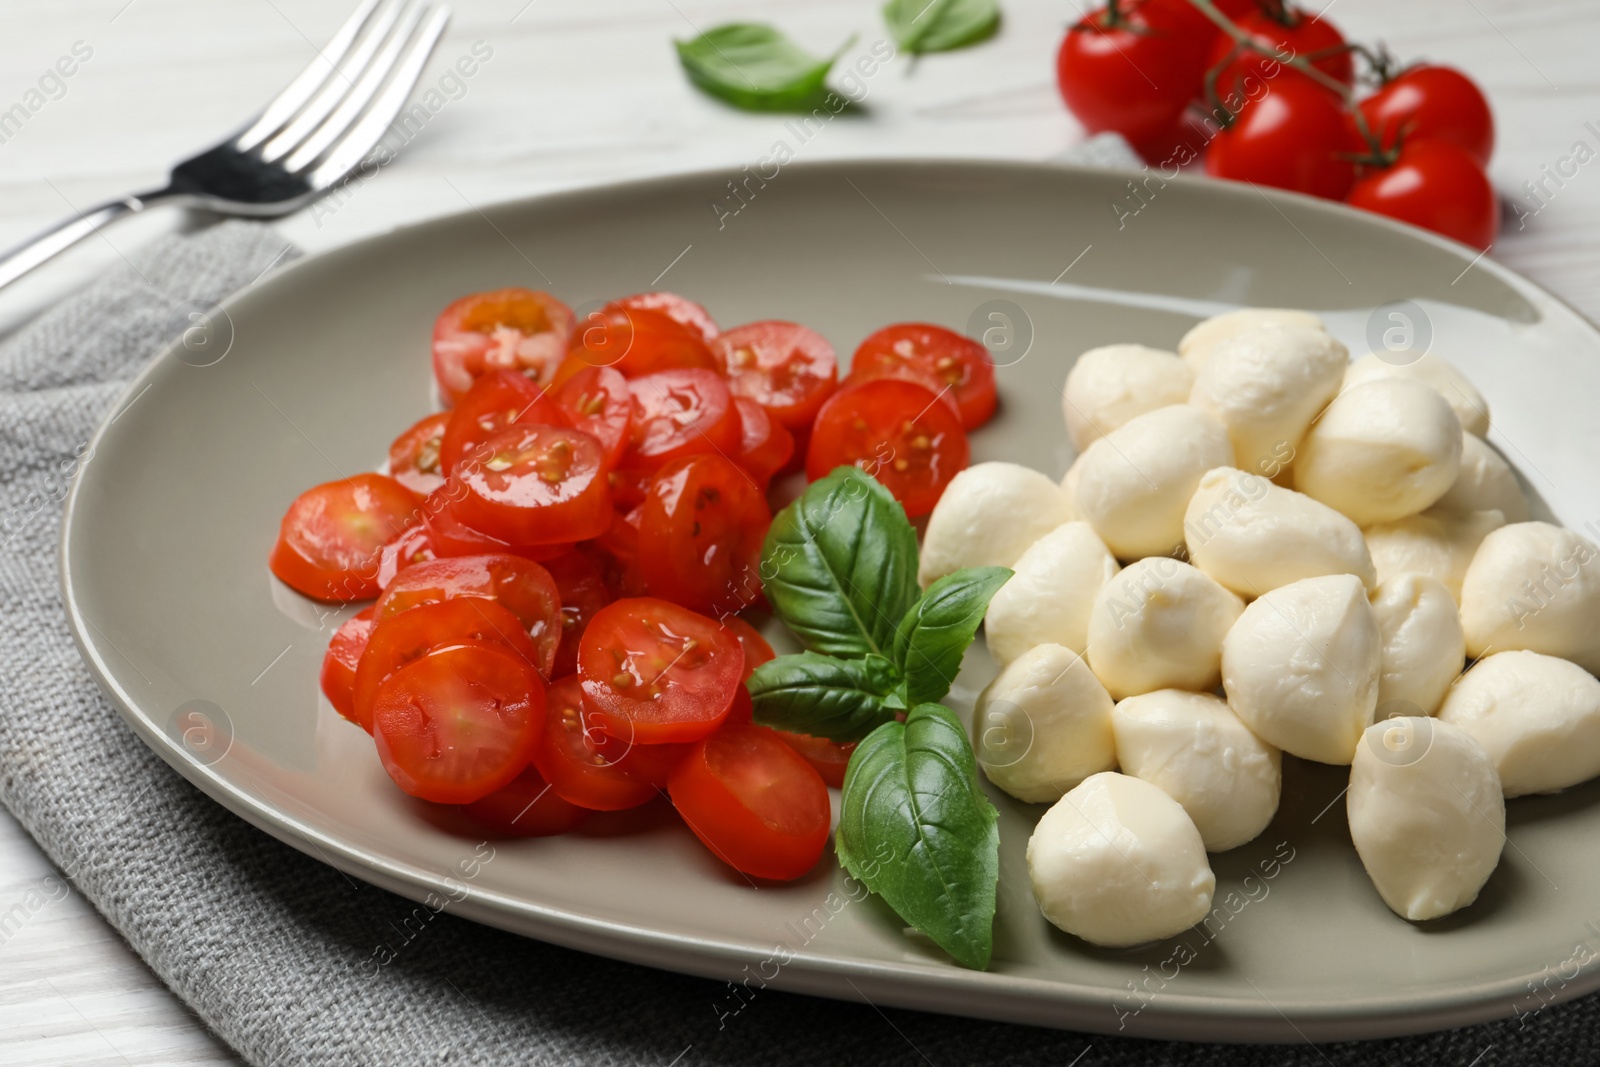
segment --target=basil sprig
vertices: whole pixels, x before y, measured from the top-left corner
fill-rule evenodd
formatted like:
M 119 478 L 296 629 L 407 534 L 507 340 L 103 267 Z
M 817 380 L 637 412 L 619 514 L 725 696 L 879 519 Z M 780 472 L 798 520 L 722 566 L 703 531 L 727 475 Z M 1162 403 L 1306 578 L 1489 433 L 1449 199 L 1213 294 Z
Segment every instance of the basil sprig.
M 736 106 L 750 110 L 773 111 L 810 111 L 827 96 L 825 80 L 834 62 L 850 42 L 828 58 L 814 57 L 772 26 L 750 23 L 733 23 L 713 28 L 690 41 L 675 41 L 680 62 L 693 85 Z
M 884 18 L 901 49 L 914 55 L 956 49 L 982 41 L 994 33 L 1000 21 L 1000 11 L 997 0 L 890 0 L 883 8 Z

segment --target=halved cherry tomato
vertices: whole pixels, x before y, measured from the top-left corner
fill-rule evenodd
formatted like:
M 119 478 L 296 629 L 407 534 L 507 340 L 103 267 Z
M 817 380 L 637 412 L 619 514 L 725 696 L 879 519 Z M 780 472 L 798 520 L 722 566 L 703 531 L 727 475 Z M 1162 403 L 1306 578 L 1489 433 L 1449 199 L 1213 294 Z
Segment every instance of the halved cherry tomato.
M 844 389 L 829 400 L 817 418 L 807 457 L 807 477 L 814 482 L 839 466 L 856 466 L 877 478 L 903 505 L 910 518 L 930 513 L 949 481 L 968 464 L 969 446 L 958 416 L 927 387 L 899 379 L 875 379 Z
M 611 737 L 597 730 L 590 730 L 590 737 L 601 757 L 614 764 L 616 768 L 634 780 L 646 783 L 659 791 L 666 789 L 671 772 L 688 756 L 695 746 L 694 742 L 650 744 L 636 744 Z
M 808 427 L 819 408 L 835 389 L 837 381 L 837 361 L 831 344 L 817 332 L 792 322 L 769 320 L 745 324 L 719 335 L 712 349 L 734 395 L 752 399 L 793 432 Z
M 580 643 L 578 675 L 591 722 L 602 731 L 625 742 L 645 744 L 698 740 L 717 728 L 726 715 L 741 681 L 743 654 L 735 637 L 713 620 L 661 599 L 647 597 L 618 600 L 595 615 Z
M 737 458 L 739 464 L 763 485 L 789 462 L 795 451 L 794 437 L 784 425 L 771 417 L 759 404 L 745 397 L 737 396 L 733 400 L 740 419 L 742 441 Z
M 1278 78 L 1269 92 L 1245 104 L 1232 125 L 1215 135 L 1205 155 L 1205 171 L 1214 176 L 1256 183 L 1341 200 L 1349 191 L 1356 175 L 1353 159 L 1363 148 L 1337 97 L 1303 76 Z
M 561 677 L 575 672 L 579 642 L 592 617 L 612 599 L 605 577 L 605 569 L 593 550 L 575 549 L 546 562 L 545 566 L 559 591 L 561 607 L 561 636 L 551 677 Z
M 421 524 L 408 528 L 384 545 L 380 552 L 377 577 L 377 583 L 380 588 L 387 588 L 399 572 L 413 565 L 439 558 L 426 517 Z M 429 506 L 425 501 L 424 510 Z
M 342 623 L 333 636 L 326 651 L 319 679 L 321 690 L 341 716 L 355 722 L 353 710 L 353 693 L 357 668 L 375 624 L 374 607 L 369 606 Z
M 728 385 L 712 371 L 701 369 L 669 370 L 635 378 L 629 383 L 633 401 L 631 452 L 625 466 L 651 470 L 682 456 L 702 453 L 739 454 L 742 432 Z
M 571 543 L 560 543 L 533 545 L 512 544 L 465 524 L 456 513 L 452 493 L 459 499 L 461 488 L 459 481 L 435 491 L 425 503 L 424 524 L 434 556 L 438 558 L 490 554 L 514 554 L 538 563 L 571 550 Z
M 744 670 L 742 680 L 746 682 L 757 667 L 776 658 L 776 653 L 757 629 L 740 616 L 730 614 L 719 618 L 720 624 L 731 633 L 739 643 L 744 653 Z
M 575 828 L 589 817 L 591 810 L 571 804 L 558 795 L 531 764 L 508 784 L 463 808 L 464 814 L 480 825 L 500 835 L 530 837 L 559 835 Z
M 1235 18 L 1235 25 L 1257 43 L 1278 56 L 1308 59 L 1313 66 L 1337 81 L 1349 85 L 1353 77 L 1352 53 L 1340 32 L 1326 19 L 1285 4 L 1277 4 L 1272 12 L 1263 7 Z M 1268 97 L 1288 80 L 1316 87 L 1331 98 L 1331 91 L 1308 76 L 1267 55 L 1248 49 L 1237 49 L 1234 39 L 1225 33 L 1214 36 L 1206 67 L 1211 68 L 1227 62 L 1217 77 L 1218 88 L 1223 93 L 1250 90 L 1250 84 L 1246 79 L 1252 76 L 1266 86 Z
M 620 810 L 644 804 L 658 795 L 656 788 L 644 780 L 630 776 L 600 750 L 598 742 L 603 736 L 591 723 L 582 696 L 578 676 L 569 676 L 552 682 L 547 691 L 546 724 L 543 738 L 533 753 L 533 764 L 557 794 L 570 803 L 593 810 Z
M 1424 64 L 1407 69 L 1359 103 L 1359 110 L 1384 149 L 1391 149 L 1404 137 L 1406 141 L 1421 140 L 1447 141 L 1472 154 L 1481 166 L 1487 166 L 1495 143 L 1494 121 L 1486 97 L 1473 81 L 1453 68 Z
M 827 841 L 831 817 L 828 789 L 817 771 L 770 730 L 744 725 L 728 725 L 705 739 L 671 774 L 668 793 L 686 824 L 719 858 L 744 874 L 786 881 L 803 875 L 816 864 Z
M 586 367 L 565 381 L 555 392 L 554 398 L 568 425 L 594 436 L 602 445 L 607 466 L 616 466 L 630 440 L 629 432 L 632 415 L 631 395 L 626 379 L 611 367 Z
M 438 803 L 470 804 L 506 786 L 528 766 L 545 728 L 545 685 L 526 660 L 490 645 L 460 645 L 434 651 L 396 672 L 380 687 L 373 705 L 373 734 L 384 769 L 405 793 Z
M 766 727 L 762 727 L 771 730 L 782 741 L 793 749 L 815 769 L 827 785 L 834 788 L 842 788 L 844 776 L 850 759 L 857 746 L 857 742 L 841 743 L 825 738 Z
M 550 677 L 562 630 L 561 601 L 556 583 L 548 571 L 539 564 L 514 555 L 490 554 L 443 558 L 415 565 L 401 572 L 374 605 L 380 618 L 402 615 L 418 607 L 463 598 L 481 598 L 497 602 L 518 619 L 520 632 L 530 639 L 537 652 L 532 661 L 541 674 Z
M 268 559 L 271 570 L 280 579 L 307 597 L 329 603 L 342 603 L 376 596 L 379 555 L 385 543 L 421 519 L 421 498 L 394 479 L 382 475 L 365 473 L 314 487 L 296 498 L 281 520 L 279 537 Z
M 760 594 L 759 569 L 762 545 L 772 518 L 763 494 L 749 474 L 721 455 L 695 455 L 674 461 L 661 468 L 644 503 L 640 522 L 639 569 L 648 593 L 705 614 L 720 615 L 750 606 Z
M 570 307 L 546 293 L 516 287 L 469 295 L 450 304 L 435 322 L 431 352 L 436 380 L 447 403 L 455 403 L 469 390 L 476 378 L 491 369 L 513 370 L 526 375 L 539 385 L 548 382 L 565 353 L 574 320 Z
M 1483 251 L 1494 242 L 1500 219 L 1500 207 L 1492 185 L 1473 155 L 1451 142 L 1420 139 L 1403 141 L 1394 164 L 1371 171 L 1357 181 L 1346 199 L 1348 204 L 1432 230 Z
M 568 355 L 591 367 L 612 367 L 628 379 L 669 370 L 691 368 L 713 369 L 716 365 L 707 344 L 696 327 L 684 325 L 662 310 L 624 306 L 612 303 L 589 315 L 587 321 L 579 323 L 572 337 Z
M 440 467 L 448 473 L 486 441 L 514 424 L 565 425 L 565 417 L 551 396 L 544 390 L 521 374 L 497 370 L 484 373 L 457 403 L 450 416 L 440 447 Z
M 702 305 L 674 293 L 662 291 L 656 291 L 627 296 L 613 303 L 617 306 L 633 309 L 644 309 L 658 311 L 696 332 L 709 345 L 721 332 L 710 314 Z
M 394 440 L 389 449 L 389 474 L 412 491 L 425 496 L 444 484 L 444 475 L 440 460 L 441 443 L 445 428 L 450 419 L 450 412 L 438 412 L 424 417 Z
M 602 448 L 594 436 L 564 427 L 530 425 L 515 426 L 485 441 L 471 463 L 463 463 L 446 486 L 459 485 L 462 491 L 451 511 L 473 528 L 515 544 L 530 545 L 573 542 L 597 536 L 609 525 L 612 514 Z
M 626 513 L 617 512 L 607 530 L 591 543 L 611 562 L 606 571 L 607 586 L 614 597 L 638 596 L 643 594 L 643 582 L 638 570 L 639 530 L 642 513 L 642 505 Z
M 955 402 L 964 428 L 969 431 L 982 425 L 993 414 L 997 401 L 993 361 L 987 349 L 977 341 L 939 326 L 919 323 L 905 323 L 884 327 L 864 340 L 854 354 L 845 386 L 880 377 L 905 378 L 922 383 Z
M 654 477 L 653 471 L 630 467 L 623 467 L 609 471 L 607 484 L 611 494 L 613 506 L 620 514 L 630 512 L 642 505 Z

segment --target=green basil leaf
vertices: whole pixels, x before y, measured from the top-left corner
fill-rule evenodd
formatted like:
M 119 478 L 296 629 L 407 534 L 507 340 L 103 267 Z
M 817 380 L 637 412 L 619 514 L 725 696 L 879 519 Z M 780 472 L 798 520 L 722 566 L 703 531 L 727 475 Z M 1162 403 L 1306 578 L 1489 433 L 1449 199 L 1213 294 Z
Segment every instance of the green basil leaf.
M 901 49 L 914 54 L 947 51 L 976 43 L 992 35 L 999 25 L 1000 11 L 997 0 L 889 0 L 883 10 L 885 20 Z
M 890 905 L 907 922 L 928 935 L 962 964 L 975 969 L 986 969 L 991 955 L 998 872 L 998 815 L 978 785 L 975 759 L 963 727 L 953 712 L 937 703 L 914 707 L 904 723 L 891 722 L 878 727 L 857 747 L 846 772 L 835 845 L 842 866 Z
M 896 633 L 892 657 L 904 673 L 908 706 L 941 700 L 947 693 L 961 667 L 962 659 L 986 613 L 990 599 L 1014 572 L 1004 567 L 964 568 L 935 581 L 907 612 Z
M 763 24 L 733 23 L 714 28 L 689 41 L 675 41 L 680 62 L 693 85 L 740 108 L 765 111 L 810 110 L 828 94 L 824 82 L 839 53 L 822 60 L 808 53 L 775 28 Z
M 775 516 L 765 542 L 760 573 L 769 602 L 805 648 L 815 652 L 850 657 L 890 654 L 899 622 L 917 597 L 917 538 L 900 504 L 876 480 L 854 467 L 841 467 L 809 486 L 802 496 Z
M 894 716 L 894 710 L 885 705 L 885 699 L 899 683 L 899 674 L 887 658 L 873 655 L 861 659 L 847 660 L 808 652 L 782 656 L 757 667 L 748 682 L 756 723 L 842 742 L 857 741 Z

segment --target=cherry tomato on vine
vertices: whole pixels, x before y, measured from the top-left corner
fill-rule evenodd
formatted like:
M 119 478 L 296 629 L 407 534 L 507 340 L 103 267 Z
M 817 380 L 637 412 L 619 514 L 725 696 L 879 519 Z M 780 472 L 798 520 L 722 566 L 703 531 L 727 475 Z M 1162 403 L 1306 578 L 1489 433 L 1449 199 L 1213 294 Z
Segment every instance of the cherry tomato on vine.
M 920 382 L 954 402 L 965 429 L 972 430 L 986 422 L 996 408 L 997 394 L 992 357 L 982 343 L 942 327 L 919 323 L 903 323 L 886 327 L 867 337 L 855 351 L 846 385 L 881 377 L 899 377 Z
M 268 559 L 273 574 L 306 597 L 328 603 L 342 603 L 374 597 L 379 590 L 377 579 L 380 552 L 386 543 L 422 518 L 421 498 L 394 479 L 382 475 L 366 473 L 312 487 L 294 500 L 281 520 L 279 536 Z
M 475 379 L 490 369 L 512 370 L 527 375 L 536 383 L 547 384 L 565 354 L 574 319 L 570 307 L 546 293 L 517 288 L 510 288 L 468 295 L 449 305 L 436 321 L 433 332 L 432 353 L 435 376 L 446 402 L 453 403 L 466 393 Z
M 639 569 L 648 593 L 704 614 L 721 615 L 747 607 L 760 595 L 759 569 L 762 545 L 772 518 L 763 494 L 748 473 L 720 455 L 696 455 L 677 460 L 658 470 L 644 502 L 639 531 Z
M 1245 104 L 1233 123 L 1214 137 L 1205 158 L 1206 173 L 1217 176 L 1340 200 L 1348 193 L 1355 178 L 1354 158 L 1364 149 L 1336 96 L 1303 78 L 1281 80 L 1266 94 Z
M 1499 205 L 1493 187 L 1474 156 L 1449 141 L 1404 140 L 1394 163 L 1361 176 L 1350 192 L 1346 203 L 1431 230 L 1481 250 L 1486 250 L 1496 238 L 1500 217 Z
M 1404 71 L 1358 104 L 1362 115 L 1384 149 L 1391 149 L 1403 137 L 1407 142 L 1425 139 L 1451 142 L 1474 156 L 1480 166 L 1487 166 L 1495 143 L 1494 121 L 1486 97 L 1473 81 L 1453 68 L 1421 64 Z
M 712 347 L 732 394 L 753 400 L 792 432 L 799 433 L 807 429 L 819 408 L 836 387 L 838 373 L 836 356 L 830 343 L 818 333 L 796 323 L 772 320 L 747 323 L 721 334 Z
M 356 721 L 353 708 L 355 678 L 359 663 L 375 624 L 375 610 L 370 606 L 342 623 L 333 636 L 326 651 L 319 679 L 321 690 L 341 716 L 352 721 Z
M 389 449 L 389 475 L 414 492 L 426 496 L 443 484 L 445 472 L 442 468 L 440 456 L 443 435 L 450 418 L 450 412 L 438 412 L 424 417 L 394 440 Z
M 1276 57 L 1307 59 L 1315 68 L 1345 86 L 1353 81 L 1353 61 L 1343 35 L 1327 20 L 1286 4 L 1276 4 L 1271 12 L 1262 5 L 1233 19 L 1236 26 L 1271 55 L 1239 47 L 1232 37 L 1220 33 L 1213 41 L 1205 65 L 1209 69 L 1225 63 L 1216 79 L 1219 93 L 1236 92 L 1256 96 L 1254 77 L 1271 95 L 1283 81 L 1300 81 L 1332 92 L 1309 76 L 1286 65 Z
M 855 466 L 874 476 L 901 502 L 910 518 L 930 513 L 949 481 L 969 463 L 969 445 L 958 415 L 927 386 L 899 379 L 883 378 L 863 382 L 835 394 L 818 415 L 809 447 L 806 468 L 808 480 L 817 481 L 839 466 Z
M 453 474 L 445 490 L 458 486 L 461 491 L 449 509 L 468 526 L 515 545 L 568 543 L 595 537 L 609 525 L 612 510 L 608 491 L 603 448 L 595 438 L 583 432 L 557 426 L 517 425 L 483 442 L 470 463 L 464 463 Z
M 463 808 L 466 815 L 480 825 L 500 835 L 529 837 L 558 835 L 575 828 L 588 818 L 591 810 L 571 804 L 556 793 L 534 767 L 530 765 L 508 784 Z
M 515 424 L 565 425 L 565 416 L 546 391 L 519 373 L 495 370 L 484 373 L 456 403 L 440 441 L 439 459 L 442 470 L 447 474 L 468 457 L 485 441 Z
M 641 778 L 632 776 L 620 767 L 620 758 L 608 754 L 600 749 L 605 737 L 593 724 L 582 697 L 579 678 L 574 675 L 554 681 L 548 688 L 544 734 L 532 757 L 534 765 L 559 796 L 571 803 L 592 810 L 621 810 L 645 804 L 657 795 L 656 788 Z

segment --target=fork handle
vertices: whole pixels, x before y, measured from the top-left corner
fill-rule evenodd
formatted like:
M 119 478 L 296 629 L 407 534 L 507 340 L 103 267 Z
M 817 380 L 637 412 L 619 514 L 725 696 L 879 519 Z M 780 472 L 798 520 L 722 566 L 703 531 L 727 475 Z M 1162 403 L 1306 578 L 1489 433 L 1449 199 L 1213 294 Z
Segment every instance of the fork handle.
M 159 194 L 130 195 L 99 205 L 64 221 L 0 255 L 0 287 L 6 286 L 76 243 L 121 218 L 144 210 Z

